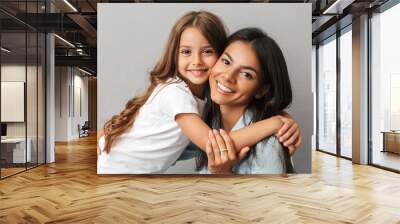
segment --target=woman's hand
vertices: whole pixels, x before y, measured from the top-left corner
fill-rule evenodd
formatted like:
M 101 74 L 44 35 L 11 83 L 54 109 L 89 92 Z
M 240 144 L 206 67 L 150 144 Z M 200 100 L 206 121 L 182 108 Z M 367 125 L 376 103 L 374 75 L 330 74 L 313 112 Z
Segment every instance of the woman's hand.
M 279 115 L 276 117 L 280 118 L 283 123 L 284 123 L 276 135 L 281 143 L 290 150 L 289 151 L 290 155 L 291 155 L 298 149 L 302 142 L 302 140 L 301 131 L 299 126 L 287 113 L 283 116 Z
M 250 149 L 249 147 L 245 147 L 240 150 L 238 154 L 237 154 L 232 141 L 230 137 L 224 130 L 220 129 L 220 131 L 214 130 L 209 132 L 209 138 L 206 147 L 206 151 L 208 159 L 208 170 L 213 174 L 232 174 L 232 169 L 235 164 L 242 160 Z

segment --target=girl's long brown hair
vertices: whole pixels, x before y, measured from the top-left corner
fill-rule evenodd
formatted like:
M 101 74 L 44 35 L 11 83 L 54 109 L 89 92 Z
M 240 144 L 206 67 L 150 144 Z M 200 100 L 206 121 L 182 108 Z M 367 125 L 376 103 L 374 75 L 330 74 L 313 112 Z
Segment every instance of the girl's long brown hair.
M 104 125 L 103 129 L 105 140 L 105 145 L 104 150 L 108 153 L 110 152 L 113 142 L 121 135 L 133 126 L 136 116 L 139 110 L 145 103 L 150 96 L 157 85 L 164 83 L 170 78 L 172 78 L 178 75 L 176 64 L 180 42 L 180 37 L 184 30 L 190 27 L 195 27 L 199 29 L 209 42 L 219 56 L 223 51 L 227 36 L 222 21 L 215 15 L 206 11 L 193 11 L 186 14 L 176 22 L 171 31 L 163 54 L 153 69 L 150 73 L 150 85 L 144 94 L 135 97 L 128 101 L 125 106 L 125 109 L 117 115 L 115 115 L 108 121 Z

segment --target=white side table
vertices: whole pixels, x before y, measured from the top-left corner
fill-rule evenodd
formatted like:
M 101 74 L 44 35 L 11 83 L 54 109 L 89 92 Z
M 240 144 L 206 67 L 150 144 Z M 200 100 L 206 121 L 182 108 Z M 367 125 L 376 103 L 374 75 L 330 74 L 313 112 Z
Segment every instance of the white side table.
M 27 143 L 26 152 L 25 149 L 25 138 L 7 138 L 1 140 L 1 144 L 4 145 L 14 145 L 13 150 L 12 157 L 13 155 L 13 163 L 20 163 L 31 162 L 31 155 L 32 157 L 31 150 L 32 142 L 30 138 L 27 138 Z M 27 159 L 27 161 L 24 160 Z

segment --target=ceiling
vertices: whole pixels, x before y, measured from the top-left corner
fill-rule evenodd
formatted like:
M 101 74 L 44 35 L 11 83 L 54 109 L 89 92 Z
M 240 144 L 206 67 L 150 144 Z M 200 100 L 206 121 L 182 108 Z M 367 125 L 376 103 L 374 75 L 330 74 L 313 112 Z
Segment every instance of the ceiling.
M 340 0 L 338 4 L 334 4 L 336 0 L 276 0 L 230 1 L 218 0 L 220 1 L 204 0 L 191 1 L 177 0 L 173 1 L 163 0 L 154 1 L 148 0 L 47 0 L 47 9 L 45 0 L 26 1 L 10 0 L 1 0 L 0 5 L 0 22 L 2 33 L 2 45 L 9 44 L 6 47 L 15 49 L 15 54 L 28 52 L 33 52 L 37 45 L 35 41 L 30 42 L 33 35 L 29 38 L 26 52 L 24 52 L 25 40 L 23 37 L 26 29 L 30 32 L 36 31 L 43 32 L 55 32 L 60 38 L 55 38 L 56 51 L 56 65 L 82 66 L 96 73 L 96 61 L 97 49 L 96 45 L 97 35 L 97 3 L 127 3 L 150 2 L 164 3 L 177 2 L 258 2 L 281 3 L 312 3 L 313 43 L 329 34 L 329 28 L 333 26 L 339 20 L 346 16 L 350 17 L 383 4 L 386 0 Z M 322 13 L 329 8 L 332 9 L 329 13 Z M 70 44 L 67 43 L 61 39 L 67 40 Z

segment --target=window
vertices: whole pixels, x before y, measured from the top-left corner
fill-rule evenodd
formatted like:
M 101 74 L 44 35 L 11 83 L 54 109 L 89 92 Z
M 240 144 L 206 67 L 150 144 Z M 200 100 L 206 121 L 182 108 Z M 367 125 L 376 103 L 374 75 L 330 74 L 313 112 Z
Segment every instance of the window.
M 318 144 L 318 149 L 332 153 L 336 153 L 336 40 L 334 35 L 331 39 L 319 46 L 318 51 L 318 57 L 317 61 L 318 65 L 318 134 L 317 138 Z
M 352 158 L 352 38 L 351 25 L 345 29 L 340 37 L 340 155 L 345 157 Z
M 378 165 L 397 170 L 400 170 L 400 131 L 400 102 L 399 98 L 400 94 L 400 65 L 399 61 L 400 43 L 400 33 L 397 31 L 400 23 L 400 4 L 399 4 L 379 14 L 374 14 L 371 20 L 371 89 L 370 110 L 372 148 L 371 152 L 372 164 Z

